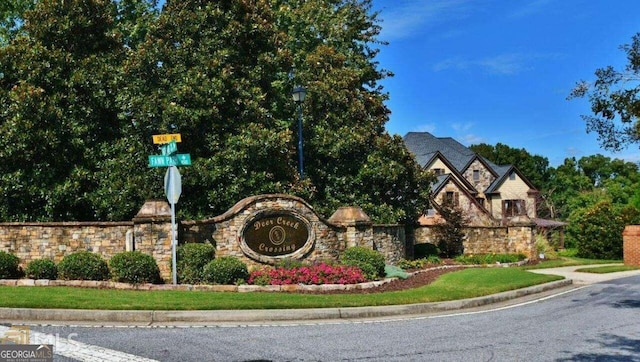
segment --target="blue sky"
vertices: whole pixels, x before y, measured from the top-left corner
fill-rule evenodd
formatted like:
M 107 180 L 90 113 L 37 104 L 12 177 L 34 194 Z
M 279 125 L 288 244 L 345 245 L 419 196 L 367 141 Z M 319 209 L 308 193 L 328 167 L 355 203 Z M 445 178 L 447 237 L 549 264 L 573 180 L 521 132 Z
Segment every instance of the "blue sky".
M 427 131 L 439 137 L 452 137 L 466 145 L 481 143 L 495 144 L 499 142 L 515 148 L 524 148 L 530 153 L 548 158 L 551 166 L 558 166 L 568 157 L 580 157 L 599 154 L 635 162 L 640 161 L 638 145 L 614 154 L 599 147 L 596 134 L 586 134 L 586 124 L 579 115 L 590 114 L 590 107 L 586 99 L 566 100 L 574 85 L 581 80 L 593 81 L 595 69 L 611 65 L 621 69 L 626 63 L 625 53 L 618 46 L 631 42 L 631 37 L 640 30 L 640 1 L 632 0 L 373 0 L 374 10 L 380 10 L 383 28 L 380 39 L 388 42 L 376 59 L 382 68 L 390 70 L 396 75 L 381 82 L 391 99 L 386 103 L 392 113 L 386 127 L 389 133 L 403 135 L 411 131 Z

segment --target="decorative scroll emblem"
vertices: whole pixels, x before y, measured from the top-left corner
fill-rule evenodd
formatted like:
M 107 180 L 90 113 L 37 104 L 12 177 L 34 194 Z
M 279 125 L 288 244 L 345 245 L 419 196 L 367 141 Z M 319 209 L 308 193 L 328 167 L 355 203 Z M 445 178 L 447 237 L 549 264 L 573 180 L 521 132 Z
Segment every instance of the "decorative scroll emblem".
M 250 256 L 261 261 L 272 262 L 271 258 L 288 257 L 300 257 L 311 248 L 312 244 L 310 226 L 308 222 L 301 216 L 293 212 L 289 212 L 281 210 L 276 212 L 267 212 L 259 213 L 249 220 L 245 225 L 242 231 L 242 249 Z
M 286 237 L 286 232 L 283 227 L 279 226 L 275 226 L 270 230 L 269 235 L 269 239 L 272 244 L 276 245 L 280 245 L 285 241 Z

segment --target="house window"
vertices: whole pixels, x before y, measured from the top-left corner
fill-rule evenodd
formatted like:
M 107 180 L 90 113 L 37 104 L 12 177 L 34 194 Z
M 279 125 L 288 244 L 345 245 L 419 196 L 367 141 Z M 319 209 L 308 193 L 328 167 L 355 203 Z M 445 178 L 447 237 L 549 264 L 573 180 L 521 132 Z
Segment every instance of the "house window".
M 442 175 L 445 173 L 445 170 L 441 168 L 434 168 L 433 171 L 437 176 Z
M 522 215 L 526 215 L 525 204 L 525 200 L 519 199 L 517 200 L 504 200 L 502 205 L 503 211 L 503 217 L 512 217 Z
M 478 170 L 473 170 L 473 181 L 478 182 L 480 179 L 480 171 Z
M 459 202 L 459 194 L 458 192 L 448 191 L 445 195 L 444 202 L 445 204 L 454 206 L 458 206 Z
M 515 172 L 511 172 L 509 175 L 509 180 L 513 180 L 512 181 L 516 179 L 516 174 Z

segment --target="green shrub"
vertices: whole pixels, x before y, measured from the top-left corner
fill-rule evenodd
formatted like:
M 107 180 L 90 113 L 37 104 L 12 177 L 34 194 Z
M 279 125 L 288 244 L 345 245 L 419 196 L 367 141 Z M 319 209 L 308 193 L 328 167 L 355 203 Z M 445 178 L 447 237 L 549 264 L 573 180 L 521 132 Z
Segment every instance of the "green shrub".
M 561 250 L 557 252 L 559 257 L 577 257 L 578 251 L 576 248 L 566 248 L 568 249 Z
M 249 278 L 249 273 L 246 264 L 237 258 L 229 256 L 217 258 L 208 263 L 204 268 L 203 277 L 203 281 L 210 284 L 221 284 L 230 285 L 243 283 Z
M 215 258 L 215 248 L 210 243 L 188 243 L 182 245 L 177 248 L 177 264 L 176 266 L 178 283 L 185 284 L 198 284 L 203 282 L 204 267 Z
M 109 266 L 114 280 L 131 284 L 152 283 L 162 283 L 159 269 L 155 259 L 151 255 L 136 251 L 126 251 L 114 255 L 109 262 Z
M 422 243 L 414 245 L 414 258 L 416 259 L 420 259 L 427 258 L 430 256 L 438 256 L 440 253 L 440 251 L 436 245 L 429 243 Z
M 535 245 L 538 255 L 543 254 L 545 259 L 553 260 L 558 258 L 558 254 L 550 244 L 547 238 L 543 235 L 537 234 L 535 239 L 536 243 Z
M 23 274 L 22 270 L 19 265 L 19 258 L 12 254 L 0 250 L 0 279 L 15 279 L 22 278 Z
M 435 255 L 428 256 L 430 257 L 411 260 L 402 259 L 398 264 L 399 267 L 405 270 L 417 269 L 421 269 L 428 265 L 433 265 L 433 264 L 437 265 L 442 263 L 441 259 Z
M 57 279 L 58 273 L 58 269 L 54 261 L 50 259 L 36 259 L 28 263 L 25 270 L 25 273 L 28 278 L 35 279 L 46 279 L 53 280 Z
M 623 258 L 623 242 L 622 233 L 626 225 L 634 224 L 640 222 L 640 212 L 634 207 L 630 205 L 622 206 L 614 205 L 610 200 L 603 200 L 590 207 L 585 208 L 572 212 L 569 219 L 569 224 L 567 231 L 568 236 L 573 239 L 578 250 L 577 256 L 581 258 L 618 260 Z
M 347 248 L 341 256 L 341 263 L 345 265 L 354 266 L 360 268 L 365 276 L 369 280 L 375 280 L 384 277 L 385 273 L 385 260 L 383 255 L 377 251 L 363 247 L 358 246 Z
M 445 203 L 438 211 L 444 220 L 444 222 L 436 224 L 434 227 L 434 236 L 437 241 L 437 246 L 440 251 L 440 255 L 446 258 L 454 258 L 464 253 L 464 242 L 465 234 L 463 229 L 467 221 L 464 214 L 460 208 L 449 203 Z
M 58 270 L 60 279 L 69 280 L 105 280 L 109 279 L 109 270 L 107 262 L 99 255 L 88 251 L 79 251 L 65 256 L 58 265 Z
M 290 258 L 283 258 L 285 259 L 280 259 L 274 266 L 275 268 L 290 269 L 298 268 L 303 266 L 304 264 L 301 260 Z
M 514 263 L 526 259 L 526 256 L 522 254 L 478 254 L 474 255 L 462 255 L 455 258 L 455 261 L 462 264 L 480 265 L 484 265 L 500 263 L 502 264 L 507 263 Z

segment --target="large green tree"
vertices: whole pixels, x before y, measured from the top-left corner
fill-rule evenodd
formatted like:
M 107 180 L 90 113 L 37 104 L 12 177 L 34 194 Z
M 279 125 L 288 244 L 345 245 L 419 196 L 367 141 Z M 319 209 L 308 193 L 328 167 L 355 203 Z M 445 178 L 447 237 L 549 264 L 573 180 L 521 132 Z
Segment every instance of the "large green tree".
M 379 31 L 368 1 L 233 1 L 225 2 L 193 1 L 169 1 L 144 44 L 126 65 L 127 77 L 131 82 L 126 91 L 126 104 L 139 133 L 148 140 L 153 133 L 180 132 L 184 140 L 179 149 L 192 154 L 193 166 L 183 169 L 185 177 L 182 210 L 190 217 L 210 216 L 222 213 L 240 199 L 253 194 L 281 192 L 297 194 L 306 198 L 325 216 L 342 205 L 360 205 L 378 221 L 413 220 L 424 207 L 429 180 L 417 166 L 398 138 L 391 138 L 383 129 L 389 113 L 383 103 L 387 96 L 377 82 L 388 74 L 378 69 L 374 59 L 376 51 L 370 47 Z M 296 106 L 291 99 L 291 91 L 298 83 L 308 88 L 308 96 L 303 105 L 303 123 L 305 179 L 299 179 L 297 172 L 297 133 Z
M 7 220 L 117 220 L 131 217 L 147 197 L 162 197 L 162 170 L 147 167 L 147 155 L 160 152 L 152 144 L 152 134 L 180 132 L 183 140 L 178 151 L 192 154 L 193 166 L 181 168 L 184 186 L 178 209 L 183 217 L 206 217 L 220 214 L 242 198 L 259 193 L 287 192 L 307 198 L 325 216 L 344 205 L 361 205 L 376 222 L 413 221 L 425 207 L 430 180 L 410 156 L 399 137 L 391 137 L 383 130 L 389 111 L 384 105 L 387 95 L 377 82 L 389 75 L 374 61 L 379 27 L 369 1 L 236 0 L 223 2 L 190 0 L 166 2 L 158 15 L 154 0 L 50 0 L 39 2 L 33 11 L 25 13 L 22 33 L 0 49 L 0 131 L 7 136 L 0 141 L 0 196 L 0 218 Z M 303 105 L 305 179 L 297 177 L 297 107 L 291 99 L 291 91 L 296 84 L 305 85 L 309 94 Z
M 18 34 L 24 21 L 24 16 L 26 11 L 32 9 L 38 0 L 4 0 L 0 2 L 0 44 L 5 45 Z
M 596 78 L 593 82 L 583 81 L 578 82 L 570 94 L 569 99 L 586 97 L 590 102 L 593 115 L 582 115 L 587 125 L 587 132 L 596 132 L 602 146 L 606 149 L 616 151 L 640 142 L 640 125 L 639 121 L 640 107 L 640 33 L 633 36 L 631 43 L 621 46 L 621 50 L 626 53 L 628 64 L 622 69 L 616 69 L 612 66 L 596 69 L 595 74 Z
M 482 143 L 483 144 L 471 145 L 470 149 L 498 165 L 513 165 L 525 175 L 537 189 L 542 189 L 548 181 L 550 176 L 549 171 L 549 160 L 545 157 L 531 154 L 523 148 L 517 149 L 498 142 L 495 146 Z
M 0 49 L 0 67 L 2 74 L 0 81 L 0 132 L 3 136 L 0 140 L 0 214 L 3 220 L 59 220 L 95 218 L 95 209 L 92 204 L 90 194 L 100 182 L 96 177 L 96 159 L 100 146 L 117 138 L 122 128 L 117 119 L 115 74 L 123 55 L 123 47 L 115 29 L 114 18 L 117 7 L 109 0 L 66 0 L 62 1 L 43 1 L 25 16 L 24 33 Z

